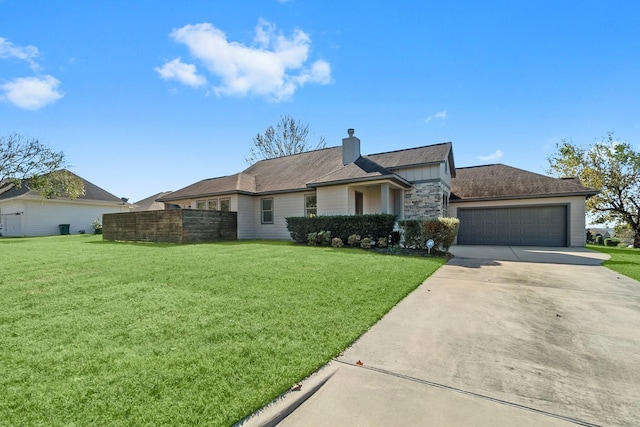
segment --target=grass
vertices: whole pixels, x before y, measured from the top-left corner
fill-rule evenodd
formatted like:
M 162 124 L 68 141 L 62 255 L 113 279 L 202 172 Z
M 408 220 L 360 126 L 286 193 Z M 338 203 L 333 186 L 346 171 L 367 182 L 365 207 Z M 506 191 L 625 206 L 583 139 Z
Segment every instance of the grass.
M 38 238 L 0 239 L 0 307 L 0 420 L 9 425 L 230 425 L 249 415 L 339 354 L 446 261 L 441 258 L 387 256 L 360 250 L 308 247 L 279 242 L 238 242 L 195 245 L 132 244 L 103 242 L 99 236 L 81 235 Z
M 620 273 L 635 280 L 640 281 L 640 249 L 634 248 L 628 248 L 610 247 L 595 245 L 587 245 L 587 248 L 608 254 L 612 257 L 603 263 L 604 266 L 610 269 Z

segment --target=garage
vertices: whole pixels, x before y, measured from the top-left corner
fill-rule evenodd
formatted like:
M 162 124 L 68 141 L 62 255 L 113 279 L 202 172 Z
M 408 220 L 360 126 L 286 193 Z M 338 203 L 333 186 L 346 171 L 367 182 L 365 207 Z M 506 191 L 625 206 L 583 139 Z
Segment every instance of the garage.
M 458 244 L 465 245 L 498 245 L 521 246 L 546 246 L 563 247 L 567 246 L 567 205 L 556 205 L 554 206 L 534 206 L 487 208 L 462 208 L 458 210 L 458 217 L 460 221 L 460 229 L 458 233 Z

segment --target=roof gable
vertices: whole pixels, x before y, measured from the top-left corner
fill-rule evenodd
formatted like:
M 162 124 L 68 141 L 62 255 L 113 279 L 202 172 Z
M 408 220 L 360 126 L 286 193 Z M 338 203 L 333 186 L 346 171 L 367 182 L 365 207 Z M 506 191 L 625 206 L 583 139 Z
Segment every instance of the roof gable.
M 85 193 L 74 200 L 96 201 L 116 203 L 123 204 L 123 200 L 81 177 L 71 172 L 67 171 L 78 178 L 83 182 Z M 40 197 L 40 193 L 37 191 L 30 188 L 29 179 L 23 181 L 21 186 L 19 187 L 14 186 L 0 194 L 0 200 L 4 200 L 22 196 L 33 197 Z M 59 197 L 54 200 L 70 200 L 68 197 Z
M 457 169 L 457 175 L 452 181 L 452 199 L 467 200 L 513 198 L 546 197 L 553 195 L 583 195 L 587 196 L 597 194 L 598 191 L 581 185 L 579 180 L 555 178 L 500 164 L 487 165 L 463 168 Z
M 454 177 L 455 175 L 455 167 L 453 159 L 452 143 L 450 142 L 431 145 L 368 155 L 365 157 L 389 169 L 394 169 L 424 165 L 444 162 L 448 160 Z

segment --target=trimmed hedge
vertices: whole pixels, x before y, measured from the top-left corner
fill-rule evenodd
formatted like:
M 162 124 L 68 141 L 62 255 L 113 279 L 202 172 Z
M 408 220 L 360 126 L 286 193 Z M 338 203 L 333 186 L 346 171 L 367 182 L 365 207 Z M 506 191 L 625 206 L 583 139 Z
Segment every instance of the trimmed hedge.
M 286 217 L 287 228 L 293 240 L 299 243 L 308 243 L 310 233 L 317 233 L 324 230 L 331 230 L 331 236 L 340 238 L 345 244 L 348 240 L 349 236 L 356 234 L 363 236 L 369 236 L 377 238 L 382 237 L 387 237 L 392 234 L 396 219 L 396 215 L 386 214 L 370 214 L 366 215 L 347 215 L 304 217 Z
M 607 238 L 605 239 L 604 240 L 604 245 L 606 246 L 615 247 L 619 246 L 620 242 L 620 240 L 615 238 Z

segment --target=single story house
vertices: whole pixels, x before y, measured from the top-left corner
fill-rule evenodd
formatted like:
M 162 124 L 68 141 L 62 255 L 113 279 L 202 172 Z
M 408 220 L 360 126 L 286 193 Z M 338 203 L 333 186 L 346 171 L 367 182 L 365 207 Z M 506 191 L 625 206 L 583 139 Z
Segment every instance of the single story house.
M 411 219 L 456 216 L 461 220 L 460 244 L 490 244 L 580 246 L 585 244 L 585 199 L 597 192 L 582 186 L 575 180 L 560 180 L 502 165 L 494 165 L 456 169 L 451 142 L 361 156 L 359 140 L 351 128 L 340 146 L 259 161 L 243 171 L 234 175 L 202 180 L 158 199 L 167 208 L 231 210 L 238 212 L 238 239 L 290 239 L 285 217 L 321 215 L 351 215 L 375 213 L 395 214 L 400 219 Z M 491 229 L 495 231 L 481 233 L 475 228 Z M 538 233 L 541 227 L 548 229 L 549 233 Z
M 24 181 L 20 187 L 10 186 L 0 193 L 0 235 L 10 237 L 41 236 L 60 234 L 62 229 L 72 234 L 83 232 L 92 233 L 92 224 L 97 220 L 102 220 L 102 215 L 106 213 L 128 212 L 133 206 L 90 182 L 81 178 L 84 184 L 85 194 L 75 199 L 65 198 L 43 198 L 40 193 L 31 189 L 28 181 Z

